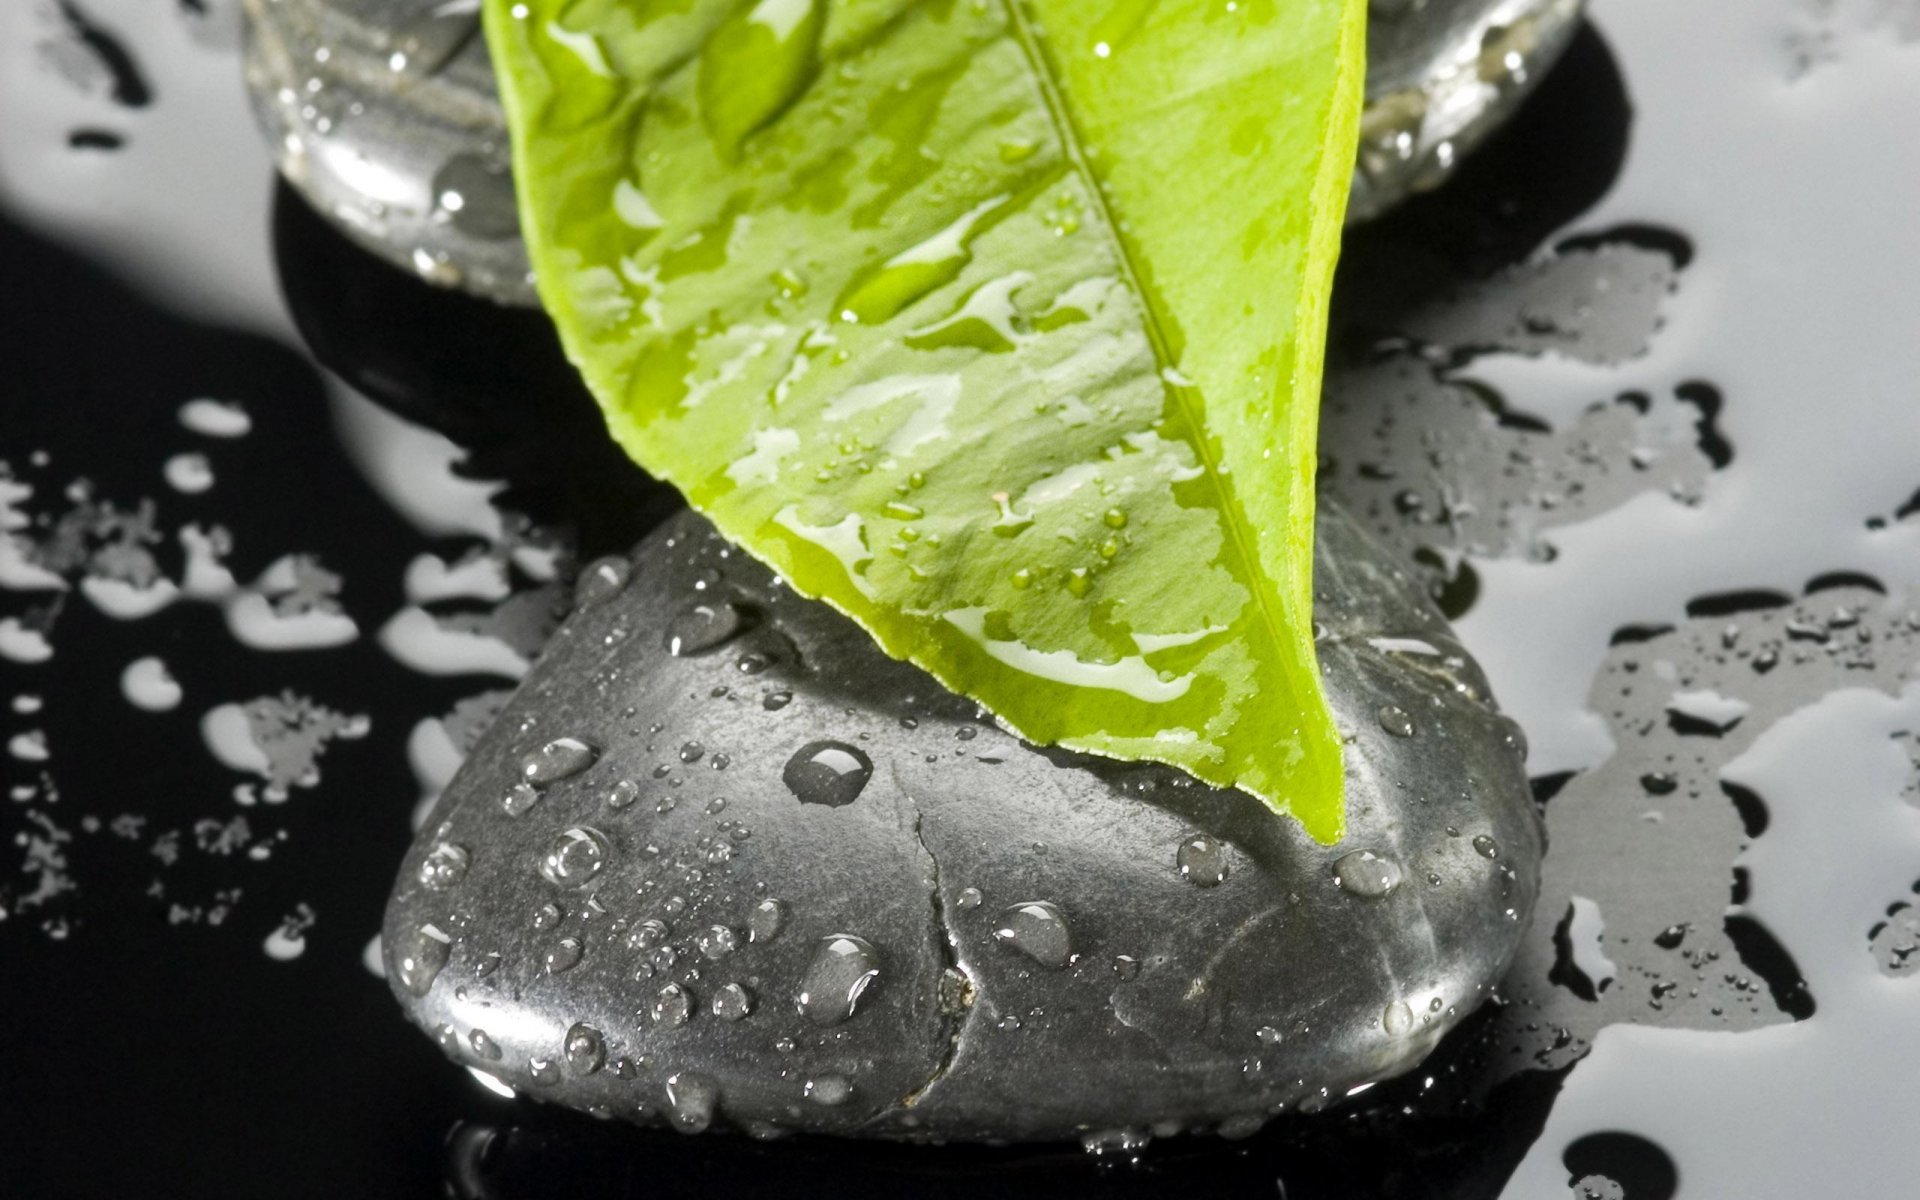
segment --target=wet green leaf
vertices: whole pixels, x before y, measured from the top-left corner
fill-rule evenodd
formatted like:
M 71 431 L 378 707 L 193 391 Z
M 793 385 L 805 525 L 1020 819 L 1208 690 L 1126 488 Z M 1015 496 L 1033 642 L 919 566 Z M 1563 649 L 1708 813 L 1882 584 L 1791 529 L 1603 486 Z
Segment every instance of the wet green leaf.
M 544 301 L 621 444 L 756 556 L 1033 740 L 1179 766 L 1212 783 L 1248 788 L 1328 841 L 1342 830 L 1342 753 L 1320 690 L 1311 630 L 1312 475 L 1326 302 L 1346 197 L 1360 96 L 1363 0 L 489 0 L 488 32 L 511 124 L 524 224 Z

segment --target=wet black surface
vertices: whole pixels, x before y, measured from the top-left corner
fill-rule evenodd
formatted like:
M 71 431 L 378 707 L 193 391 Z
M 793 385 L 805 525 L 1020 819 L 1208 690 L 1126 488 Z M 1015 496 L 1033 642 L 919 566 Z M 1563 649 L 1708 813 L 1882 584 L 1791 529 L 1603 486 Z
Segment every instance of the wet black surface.
M 807 1138 L 776 1144 L 636 1131 L 485 1093 L 409 1026 L 361 961 L 404 847 L 415 788 L 402 748 L 410 724 L 498 681 L 419 676 L 380 652 L 370 633 L 405 601 L 399 581 L 414 554 L 462 546 L 421 536 L 375 495 L 340 451 L 317 374 L 301 356 L 264 338 L 189 323 L 152 307 L 88 264 L 0 220 L 0 450 L 12 461 L 43 448 L 47 464 L 19 470 L 53 491 L 82 474 L 108 499 L 159 495 L 167 523 L 219 522 L 234 531 L 233 572 L 249 579 L 289 545 L 313 552 L 349 581 L 340 598 L 363 632 L 356 644 L 321 654 L 248 655 L 226 637 L 216 609 L 180 604 L 133 626 L 74 601 L 28 617 L 58 622 L 58 655 L 41 665 L 0 664 L 0 694 L 39 694 L 66 804 L 107 817 L 133 792 L 155 829 L 225 810 L 233 781 L 200 748 L 195 704 L 132 721 L 117 692 L 120 667 L 158 648 L 192 697 L 237 699 L 292 687 L 372 716 L 372 733 L 329 750 L 318 794 L 251 816 L 286 835 L 267 864 L 190 857 L 161 873 L 143 842 L 90 839 L 71 848 L 85 885 L 64 938 L 26 920 L 0 921 L 0 1192 L 18 1196 L 535 1197 L 957 1195 L 1282 1196 L 1290 1200 L 1474 1200 L 1495 1195 L 1545 1120 L 1563 1073 L 1525 1072 L 1497 1088 L 1482 1108 L 1457 1104 L 1490 1052 L 1475 1020 L 1414 1078 L 1376 1089 L 1358 1110 L 1278 1123 L 1243 1143 L 1190 1138 L 1155 1144 L 1136 1160 L 1090 1158 L 1076 1147 L 1014 1151 L 878 1147 Z M 577 529 L 584 556 L 623 547 L 672 507 L 670 498 L 613 454 L 540 318 L 435 291 L 352 250 L 282 192 L 274 232 L 284 290 L 312 353 L 384 404 L 469 446 L 475 476 L 509 481 L 502 502 L 540 522 Z M 1338 301 L 1350 311 L 1383 289 L 1408 296 L 1456 271 L 1485 272 L 1519 260 L 1598 197 L 1619 167 L 1631 112 L 1606 46 L 1588 29 L 1525 113 L 1440 191 L 1352 238 Z M 199 394 L 241 399 L 255 419 L 249 438 L 210 449 L 221 486 L 202 497 L 165 492 L 157 475 L 164 454 L 192 446 L 175 418 L 180 403 Z M 259 944 L 277 917 L 303 903 L 320 913 L 299 959 L 273 962 Z M 170 904 L 204 905 L 233 886 L 245 890 L 230 927 L 168 921 Z M 1656 1180 L 1663 1154 L 1600 1146 L 1595 1168 L 1622 1182 L 1634 1153 Z M 153 552 L 177 575 L 178 551 L 164 541 Z M 10 783 L 34 772 L 9 759 Z

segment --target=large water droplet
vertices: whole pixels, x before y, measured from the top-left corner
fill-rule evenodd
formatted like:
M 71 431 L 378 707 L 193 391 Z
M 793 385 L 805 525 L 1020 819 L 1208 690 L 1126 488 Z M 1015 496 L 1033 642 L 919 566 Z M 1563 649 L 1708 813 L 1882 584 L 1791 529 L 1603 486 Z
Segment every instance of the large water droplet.
M 851 1081 L 845 1076 L 837 1073 L 825 1073 L 809 1080 L 805 1086 L 806 1099 L 825 1107 L 837 1107 L 844 1104 L 851 1096 L 853 1088 Z
M 394 36 L 387 64 L 392 71 L 418 78 L 429 76 L 442 69 L 479 30 L 479 0 L 446 0 L 428 8 L 401 26 Z
M 578 1074 L 589 1075 L 598 1072 L 605 1063 L 606 1048 L 604 1037 L 598 1029 L 584 1023 L 576 1023 L 568 1030 L 564 1043 L 564 1057 L 569 1067 Z
M 695 939 L 696 946 L 703 956 L 712 961 L 719 961 L 729 956 L 738 948 L 739 940 L 737 933 L 730 927 L 722 925 L 715 925 L 697 935 Z
M 618 556 L 607 556 L 596 560 L 582 569 L 576 582 L 575 593 L 575 606 L 584 609 L 607 601 L 624 590 L 631 578 L 631 565 L 625 558 Z
M 583 886 L 597 876 L 611 859 L 613 853 L 611 843 L 605 835 L 591 827 L 575 826 L 561 831 L 540 862 L 540 871 L 547 880 L 561 887 L 576 888 Z
M 840 1024 L 853 1016 L 862 997 L 879 979 L 880 961 L 877 950 L 864 939 L 850 935 L 831 935 L 821 940 L 805 973 L 796 1000 L 799 1011 L 817 1025 L 828 1026 Z
M 650 1015 L 654 1022 L 671 1028 L 685 1025 L 692 1015 L 693 997 L 682 985 L 670 983 L 660 989 L 650 1007 Z
M 783 771 L 782 779 L 800 802 L 835 807 L 847 805 L 857 798 L 872 775 L 873 763 L 866 754 L 855 747 L 837 741 L 816 741 L 803 746 L 789 761 Z
M 453 887 L 463 880 L 470 866 L 470 854 L 462 847 L 454 843 L 442 842 L 436 844 L 420 864 L 417 877 L 421 884 L 431 890 L 440 891 Z
M 627 943 L 630 948 L 641 950 L 648 950 L 662 945 L 670 935 L 670 928 L 665 922 L 658 919 L 650 918 L 640 922 L 628 935 Z
M 1412 737 L 1417 730 L 1411 715 L 1397 705 L 1388 704 L 1380 707 L 1377 713 L 1377 719 L 1380 726 L 1385 732 L 1397 737 Z
M 1227 878 L 1230 872 L 1230 851 L 1226 844 L 1206 834 L 1192 834 L 1180 843 L 1176 855 L 1176 864 L 1181 875 L 1196 886 L 1207 888 L 1217 886 Z
M 396 949 L 395 972 L 405 990 L 415 997 L 424 997 L 450 958 L 452 938 L 434 925 L 428 924 L 420 927 Z
M 576 775 L 590 767 L 599 757 L 599 748 L 577 737 L 560 737 L 546 743 L 523 757 L 520 766 L 522 779 L 537 788 L 543 788 Z
M 745 625 L 744 613 L 732 603 L 723 600 L 695 604 L 678 615 L 670 622 L 664 638 L 665 647 L 671 655 L 684 656 L 698 654 L 715 648 L 738 634 Z
M 488 1061 L 498 1061 L 502 1056 L 502 1051 L 498 1045 L 483 1029 L 475 1028 L 469 1032 L 468 1043 L 473 1053 Z
M 1032 901 L 1012 906 L 1005 910 L 993 934 L 996 940 L 1025 954 L 1036 962 L 1050 969 L 1059 969 L 1067 965 L 1072 956 L 1071 936 L 1067 921 L 1057 906 L 1047 901 Z
M 784 928 L 789 912 L 786 902 L 776 898 L 767 898 L 758 902 L 749 913 L 748 922 L 749 940 L 754 943 L 765 943 L 774 940 Z
M 1491 860 L 1496 859 L 1499 854 L 1499 846 L 1495 839 L 1487 835 L 1478 835 L 1472 839 L 1471 843 L 1475 851 L 1484 858 Z
M 530 784 L 522 782 L 514 785 L 502 798 L 502 808 L 509 816 L 517 817 L 522 815 L 533 807 L 541 798 L 541 793 Z
M 520 231 L 511 174 L 507 166 L 474 152 L 453 155 L 436 173 L 431 184 L 435 206 L 456 229 L 475 238 L 494 241 L 516 237 Z
M 1383 1013 L 1382 1024 L 1386 1033 L 1393 1037 L 1402 1037 L 1411 1032 L 1414 1027 L 1414 1015 L 1410 1006 L 1404 1001 L 1397 1000 L 1388 1004 Z
M 639 799 L 641 792 L 640 785 L 633 780 L 623 779 L 615 783 L 609 790 L 606 797 L 607 807 L 617 811 L 629 807 Z
M 1401 882 L 1402 874 L 1398 865 L 1367 850 L 1356 850 L 1343 856 L 1333 864 L 1333 874 L 1338 885 L 1348 893 L 1367 898 L 1379 898 L 1388 895 Z
M 584 946 L 580 939 L 573 937 L 566 937 L 559 940 L 544 956 L 544 965 L 548 975 L 557 975 L 565 973 L 579 963 L 584 953 Z
M 745 987 L 738 983 L 728 983 L 715 992 L 710 1007 L 714 1016 L 729 1022 L 737 1021 L 749 1015 L 753 1007 L 753 997 Z
M 685 1133 L 701 1133 L 710 1126 L 719 1097 L 719 1087 L 711 1077 L 695 1072 L 679 1072 L 669 1077 L 666 1083 L 668 1106 L 674 1128 Z

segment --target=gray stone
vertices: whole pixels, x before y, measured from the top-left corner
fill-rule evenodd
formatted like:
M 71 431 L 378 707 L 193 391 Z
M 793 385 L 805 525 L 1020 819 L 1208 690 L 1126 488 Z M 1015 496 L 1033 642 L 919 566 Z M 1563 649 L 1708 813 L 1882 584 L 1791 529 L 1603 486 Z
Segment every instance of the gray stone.
M 514 305 L 537 304 L 514 213 L 505 124 L 485 42 L 479 35 L 479 0 L 427 4 L 392 0 L 247 0 L 246 76 L 252 103 L 281 173 L 329 221 L 360 246 L 430 281 Z M 1367 95 L 1349 209 L 1352 221 L 1375 217 L 1411 194 L 1440 185 L 1468 153 L 1514 111 L 1555 62 L 1576 29 L 1584 0 L 1372 0 L 1368 32 Z
M 1338 511 L 1322 508 L 1317 553 L 1320 650 L 1347 750 L 1350 831 L 1339 846 L 1321 846 L 1255 800 L 1158 766 L 1115 763 L 1023 744 L 912 666 L 888 659 L 843 616 L 792 594 L 693 515 L 677 517 L 639 546 L 629 583 L 573 613 L 438 803 L 400 871 L 383 932 L 396 997 L 453 1058 L 545 1099 L 636 1121 L 914 1138 L 1034 1140 L 1210 1128 L 1242 1133 L 1282 1109 L 1313 1111 L 1361 1086 L 1409 1069 L 1484 999 L 1509 962 L 1534 903 L 1542 844 L 1516 729 L 1492 707 L 1485 681 L 1415 584 Z M 541 787 L 538 803 L 516 804 L 527 756 L 564 737 L 595 749 L 592 765 Z M 667 649 L 685 609 L 720 604 L 741 615 L 733 637 L 691 653 Z M 1383 705 L 1411 714 L 1410 736 L 1382 729 Z

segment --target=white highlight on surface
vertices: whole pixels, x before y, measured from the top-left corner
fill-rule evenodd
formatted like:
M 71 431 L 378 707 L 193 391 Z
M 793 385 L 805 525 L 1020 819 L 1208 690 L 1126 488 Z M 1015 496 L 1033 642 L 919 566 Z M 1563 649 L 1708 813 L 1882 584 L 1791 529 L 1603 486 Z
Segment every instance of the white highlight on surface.
M 251 431 L 251 418 L 240 404 L 207 398 L 196 398 L 182 405 L 178 412 L 178 419 L 182 426 L 203 436 L 227 439 L 242 437 Z
M 87 576 L 80 581 L 79 590 L 103 614 L 119 620 L 138 620 L 159 611 L 174 602 L 180 595 L 179 587 L 164 577 L 158 578 L 146 587 L 138 587 L 126 580 L 97 576 Z
M 201 732 L 205 743 L 216 759 L 226 766 L 235 770 L 265 776 L 270 774 L 270 760 L 254 739 L 250 723 L 242 705 L 226 702 L 211 709 L 201 719 Z
M 46 762 L 50 755 L 44 731 L 35 729 L 26 731 L 13 735 L 8 741 L 8 752 L 15 759 L 26 762 Z
M 383 626 L 378 635 L 379 644 L 398 661 L 413 670 L 432 675 L 489 674 L 516 680 L 523 677 L 531 664 L 516 651 L 498 638 L 442 627 L 427 610 L 411 604 L 401 610 Z
M 214 478 L 210 462 L 206 455 L 198 452 L 187 452 L 171 456 L 163 465 L 163 476 L 170 487 L 184 494 L 197 494 L 207 491 L 213 486 Z
M 0 656 L 22 664 L 33 664 L 46 661 L 53 656 L 53 649 L 41 631 L 27 628 L 15 617 L 0 618 Z
M 178 707 L 183 697 L 183 690 L 162 659 L 154 656 L 147 656 L 135 660 L 126 667 L 121 676 L 122 695 L 135 707 L 151 712 L 165 712 Z

